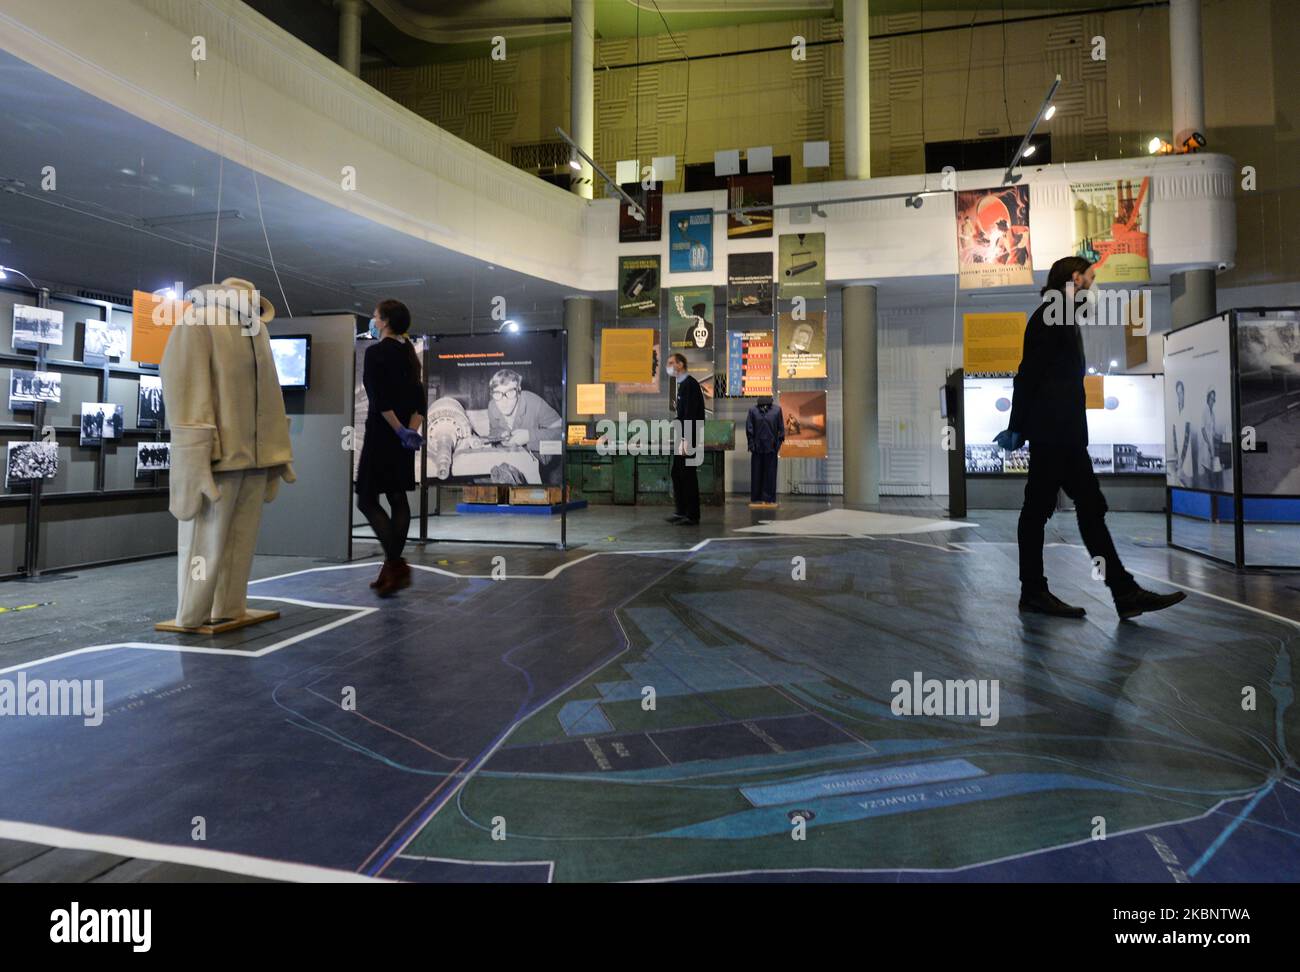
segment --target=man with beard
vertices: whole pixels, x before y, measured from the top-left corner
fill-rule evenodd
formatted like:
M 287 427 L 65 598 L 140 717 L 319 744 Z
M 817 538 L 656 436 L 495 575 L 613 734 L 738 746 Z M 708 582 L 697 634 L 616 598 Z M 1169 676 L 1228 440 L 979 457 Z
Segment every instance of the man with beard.
M 1121 620 L 1174 605 L 1185 598 L 1185 593 L 1159 594 L 1142 589 L 1122 565 L 1104 520 L 1108 508 L 1089 457 L 1084 380 L 1086 369 L 1081 323 L 1087 319 L 1079 310 L 1095 276 L 1095 267 L 1085 258 L 1074 256 L 1055 261 L 1041 294 L 1044 299 L 1027 323 L 1022 357 L 1015 380 L 1009 428 L 995 438 L 1000 447 L 1013 451 L 1029 441 L 1030 458 L 1024 502 L 1018 524 L 1019 566 L 1021 586 L 1020 611 L 1063 617 L 1084 617 L 1085 609 L 1064 603 L 1050 592 L 1044 572 L 1042 548 L 1046 523 L 1055 510 L 1058 491 L 1063 489 L 1074 502 L 1081 536 L 1091 557 L 1104 560 L 1105 578 Z

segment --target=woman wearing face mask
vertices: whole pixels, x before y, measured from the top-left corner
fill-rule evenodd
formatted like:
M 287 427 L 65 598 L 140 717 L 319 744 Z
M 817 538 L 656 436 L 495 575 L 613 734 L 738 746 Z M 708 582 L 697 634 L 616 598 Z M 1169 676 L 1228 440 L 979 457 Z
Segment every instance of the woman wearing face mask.
M 407 306 L 391 298 L 378 304 L 370 323 L 370 335 L 377 342 L 365 352 L 362 380 L 369 400 L 364 439 L 357 476 L 357 504 L 384 549 L 385 561 L 378 577 L 371 585 L 382 598 L 410 585 L 410 568 L 402 557 L 410 521 L 407 492 L 415 487 L 413 453 L 423 442 L 420 432 L 427 406 L 418 357 L 407 335 L 412 320 Z M 389 511 L 385 512 L 379 501 L 381 493 L 387 499 Z

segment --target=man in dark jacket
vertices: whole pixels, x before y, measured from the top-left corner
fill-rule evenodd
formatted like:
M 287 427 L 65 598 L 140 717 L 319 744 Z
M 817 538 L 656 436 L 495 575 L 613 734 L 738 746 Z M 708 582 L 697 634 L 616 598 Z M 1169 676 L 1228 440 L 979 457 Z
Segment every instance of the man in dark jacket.
M 1021 362 L 1015 380 L 1009 428 L 997 437 L 998 445 L 1012 450 L 1029 441 L 1030 459 L 1024 502 L 1018 524 L 1019 568 L 1021 585 L 1020 610 L 1062 617 L 1083 617 L 1085 609 L 1067 604 L 1051 594 L 1044 573 L 1042 549 L 1046 522 L 1055 511 L 1058 489 L 1074 500 L 1081 537 L 1091 557 L 1104 561 L 1104 578 L 1122 620 L 1170 606 L 1184 599 L 1182 591 L 1163 595 L 1143 590 L 1123 567 L 1103 518 L 1108 508 L 1089 458 L 1084 381 L 1086 365 L 1081 327 L 1086 320 L 1081 296 L 1093 283 L 1094 267 L 1082 257 L 1065 257 L 1053 265 L 1042 293 L 1044 300 L 1027 322 Z
M 705 409 L 703 393 L 697 380 L 688 374 L 686 357 L 678 353 L 671 355 L 667 363 L 668 374 L 677 380 L 675 414 L 680 437 L 672 459 L 671 476 L 676 512 L 667 521 L 676 525 L 697 525 L 700 518 L 700 502 L 696 468 L 699 462 L 691 462 L 697 450 L 703 450 L 702 438 Z

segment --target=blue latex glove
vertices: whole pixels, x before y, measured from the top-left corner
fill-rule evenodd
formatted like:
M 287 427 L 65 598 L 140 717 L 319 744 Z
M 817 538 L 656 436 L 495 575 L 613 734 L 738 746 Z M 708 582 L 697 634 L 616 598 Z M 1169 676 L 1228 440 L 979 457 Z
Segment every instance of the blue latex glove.
M 397 433 L 402 444 L 408 450 L 415 451 L 419 449 L 423 441 L 423 437 L 417 431 L 403 427 L 398 430 Z
M 999 447 L 1010 452 L 1015 451 L 1023 446 L 1026 440 L 1021 434 L 1008 429 L 998 434 L 994 440 Z

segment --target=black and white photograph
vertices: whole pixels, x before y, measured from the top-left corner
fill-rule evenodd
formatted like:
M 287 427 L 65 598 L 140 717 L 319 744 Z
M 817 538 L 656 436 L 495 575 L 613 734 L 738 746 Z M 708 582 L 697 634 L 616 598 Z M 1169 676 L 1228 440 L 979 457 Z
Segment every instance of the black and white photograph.
M 63 341 L 63 313 L 57 310 L 23 305 L 14 305 L 13 313 L 12 346 L 17 349 L 30 349 L 39 344 L 50 345 L 61 345 Z
M 137 444 L 136 465 L 136 473 L 137 477 L 154 472 L 170 470 L 170 442 L 143 442 Z
M 107 351 L 109 340 L 108 322 L 100 320 L 86 320 L 84 324 L 83 337 L 82 360 L 84 364 L 101 365 L 106 363 L 108 359 Z
M 564 388 L 562 342 L 557 331 L 444 338 L 431 347 L 428 383 L 427 449 L 431 476 L 441 481 L 473 484 L 560 485 L 562 472 Z
M 12 371 L 10 381 L 10 408 L 15 410 L 32 408 L 37 402 L 56 403 L 61 402 L 61 373 L 52 372 Z
M 1232 488 L 1232 389 L 1228 326 L 1221 317 L 1173 331 L 1165 337 L 1165 409 L 1166 473 L 1168 486 L 1215 492 L 1230 492 Z
M 1243 488 L 1248 495 L 1300 496 L 1300 318 L 1295 311 L 1273 311 L 1258 317 L 1256 312 L 1241 312 L 1237 324 L 1238 367 L 1242 426 L 1254 430 L 1255 448 L 1242 451 Z
M 161 378 L 157 376 L 142 375 L 139 380 L 137 428 L 162 428 L 164 421 L 164 406 L 161 383 Z
M 59 463 L 57 442 L 9 441 L 8 446 L 6 468 L 6 487 L 15 482 L 29 482 L 36 479 L 53 479 L 58 471 Z
M 110 315 L 110 319 L 106 324 L 106 335 L 104 352 L 110 360 L 125 361 L 129 359 L 132 343 L 131 323 L 129 318 L 115 313 Z
M 81 408 L 80 446 L 95 446 L 102 445 L 104 439 L 117 439 L 121 437 L 123 429 L 123 406 L 115 403 L 94 403 L 82 402 Z

